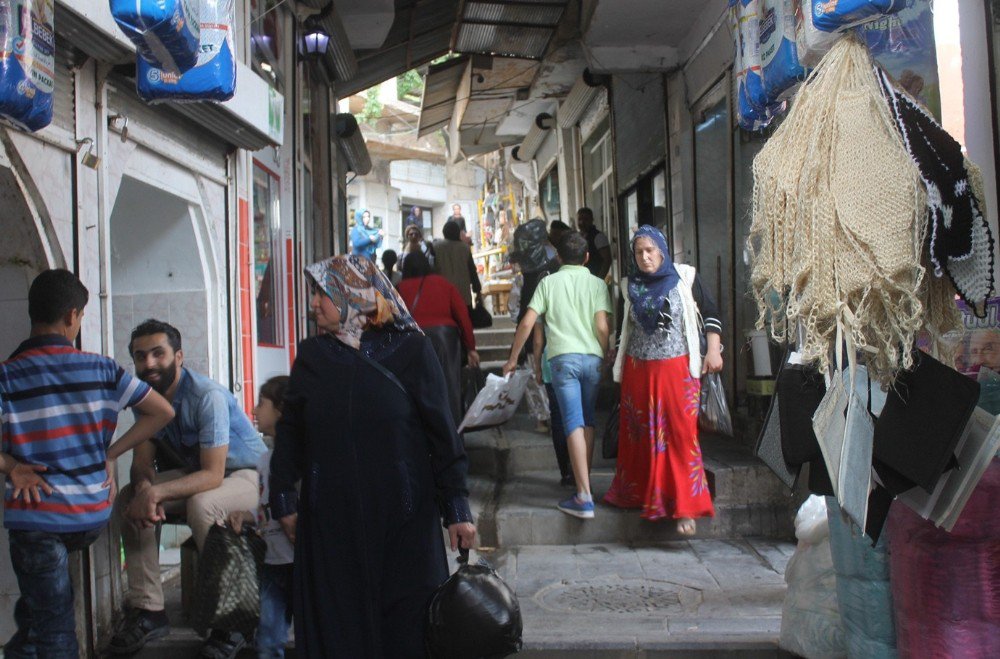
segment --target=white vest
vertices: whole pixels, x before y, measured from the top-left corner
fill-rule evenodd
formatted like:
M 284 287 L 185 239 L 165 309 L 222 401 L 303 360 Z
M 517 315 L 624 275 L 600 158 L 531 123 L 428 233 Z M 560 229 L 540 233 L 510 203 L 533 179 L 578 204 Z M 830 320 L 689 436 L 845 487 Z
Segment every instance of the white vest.
M 682 300 L 684 333 L 688 349 L 691 376 L 697 379 L 701 378 L 702 361 L 700 336 L 703 330 L 703 323 L 701 315 L 693 296 L 692 289 L 696 274 L 695 267 L 683 264 L 674 264 L 681 279 L 678 289 Z M 621 337 L 613 372 L 614 382 L 621 382 L 623 368 L 632 322 L 630 313 L 631 303 L 628 294 L 628 278 L 622 278 L 621 287 L 625 303 Z

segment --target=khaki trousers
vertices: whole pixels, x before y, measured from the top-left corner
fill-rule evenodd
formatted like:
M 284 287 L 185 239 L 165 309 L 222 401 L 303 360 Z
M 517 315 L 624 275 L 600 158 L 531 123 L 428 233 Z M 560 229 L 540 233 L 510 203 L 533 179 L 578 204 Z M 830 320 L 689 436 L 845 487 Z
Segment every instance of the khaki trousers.
M 164 510 L 169 515 L 183 516 L 191 530 L 199 551 L 203 548 L 208 532 L 213 525 L 225 521 L 231 511 L 256 511 L 259 499 L 259 474 L 253 469 L 237 470 L 226 477 L 218 488 L 164 504 Z M 116 502 L 116 514 L 119 519 L 125 552 L 128 583 L 127 603 L 132 607 L 153 611 L 164 610 L 164 598 L 160 574 L 159 551 L 156 528 L 140 529 L 125 517 L 124 512 L 134 493 L 131 483 L 123 488 Z M 159 473 L 154 481 L 160 483 L 176 479 L 186 475 L 183 470 Z

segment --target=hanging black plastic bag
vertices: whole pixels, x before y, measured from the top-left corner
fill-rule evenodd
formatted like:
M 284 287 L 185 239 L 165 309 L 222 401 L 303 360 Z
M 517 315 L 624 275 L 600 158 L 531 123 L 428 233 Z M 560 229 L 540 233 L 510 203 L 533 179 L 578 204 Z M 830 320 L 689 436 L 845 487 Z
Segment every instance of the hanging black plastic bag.
M 733 425 L 721 379 L 718 373 L 711 373 L 703 376 L 702 381 L 698 420 L 698 426 L 703 430 L 728 436 L 733 436 Z
M 536 218 L 520 225 L 514 230 L 510 254 L 512 259 L 516 260 L 520 266 L 522 271 L 526 273 L 531 273 L 539 271 L 545 268 L 549 261 L 545 246 L 548 240 L 546 225 L 544 220 Z
M 204 637 L 210 630 L 237 631 L 248 637 L 252 635 L 257 626 L 260 616 L 259 579 L 263 564 L 266 547 L 265 541 L 249 526 L 239 536 L 228 527 L 215 525 L 210 528 L 198 560 L 198 577 L 193 618 L 195 630 Z
M 462 548 L 459 559 L 460 567 L 435 593 L 429 608 L 426 643 L 429 655 L 434 659 L 498 659 L 518 652 L 522 645 L 522 620 L 517 596 L 489 564 L 481 560 L 476 566 L 468 563 L 469 550 Z

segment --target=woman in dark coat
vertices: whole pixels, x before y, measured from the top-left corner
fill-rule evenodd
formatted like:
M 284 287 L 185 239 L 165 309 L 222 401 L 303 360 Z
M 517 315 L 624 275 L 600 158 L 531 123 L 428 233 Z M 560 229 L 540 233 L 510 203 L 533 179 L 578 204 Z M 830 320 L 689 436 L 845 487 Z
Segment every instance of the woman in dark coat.
M 430 597 L 449 574 L 440 524 L 443 517 L 453 544 L 471 547 L 475 537 L 466 486 L 467 459 L 450 411 L 441 368 L 428 340 L 419 330 L 390 283 L 369 260 L 355 256 L 339 256 L 310 266 L 306 271 L 313 288 L 311 307 L 324 334 L 302 341 L 292 372 L 271 464 L 271 513 L 296 541 L 294 613 L 297 652 L 304 657 L 361 659 L 424 657 L 425 620 Z M 301 496 L 296 496 L 295 483 L 301 478 Z

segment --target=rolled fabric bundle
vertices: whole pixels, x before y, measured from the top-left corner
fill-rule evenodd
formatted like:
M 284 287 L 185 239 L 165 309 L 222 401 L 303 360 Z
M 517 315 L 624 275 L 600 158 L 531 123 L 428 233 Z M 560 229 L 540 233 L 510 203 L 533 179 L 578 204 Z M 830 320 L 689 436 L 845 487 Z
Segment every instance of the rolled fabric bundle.
M 952 532 L 946 532 L 920 517 L 906 506 L 896 505 L 891 508 L 888 525 L 891 541 L 889 559 L 898 647 L 901 657 L 947 657 L 954 659 L 1000 656 L 1000 517 L 995 514 L 994 502 L 1000 499 L 1000 459 L 994 459 L 966 505 Z

